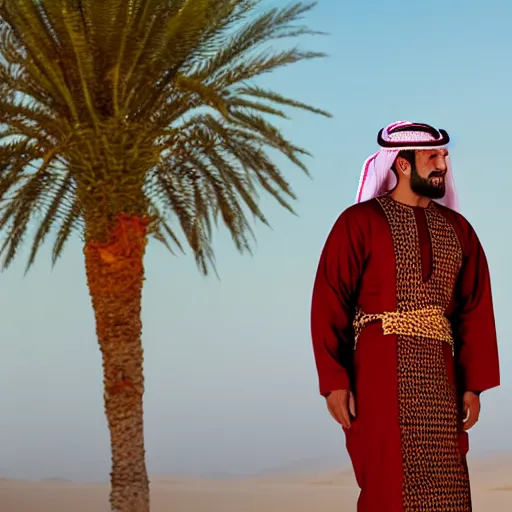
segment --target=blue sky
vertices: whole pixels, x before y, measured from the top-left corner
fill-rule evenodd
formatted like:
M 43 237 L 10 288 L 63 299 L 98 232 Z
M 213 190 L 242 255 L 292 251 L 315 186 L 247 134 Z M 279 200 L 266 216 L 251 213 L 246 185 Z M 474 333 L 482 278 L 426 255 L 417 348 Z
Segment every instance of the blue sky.
M 376 149 L 376 131 L 399 118 L 425 122 L 447 129 L 453 137 L 452 161 L 463 214 L 474 224 L 487 253 L 492 275 L 502 366 L 502 387 L 483 396 L 483 418 L 470 437 L 474 455 L 512 448 L 512 442 L 505 428 L 512 422 L 512 412 L 503 403 L 510 403 L 512 358 L 511 329 L 507 323 L 512 277 L 508 220 L 512 214 L 509 151 L 512 104 L 511 31 L 512 3 L 498 0 L 409 2 L 396 0 L 386 2 L 323 0 L 308 19 L 311 26 L 331 33 L 329 37 L 302 40 L 303 47 L 328 51 L 329 59 L 301 64 L 266 78 L 266 82 L 280 92 L 331 110 L 335 117 L 331 121 L 298 111 L 291 122 L 281 123 L 287 136 L 314 153 L 309 165 L 314 179 L 309 179 L 283 160 L 279 161 L 300 199 L 295 205 L 299 216 L 295 218 L 266 198 L 262 202 L 273 229 L 257 226 L 257 246 L 253 257 L 238 255 L 223 230 L 216 236 L 216 256 L 221 279 L 200 277 L 191 256 L 174 257 L 153 241 L 146 256 L 147 276 L 143 304 L 146 387 L 145 407 L 148 466 L 151 473 L 254 472 L 299 461 L 319 459 L 324 463 L 346 463 L 342 433 L 329 417 L 319 396 L 309 336 L 309 313 L 311 290 L 320 250 L 336 216 L 353 201 L 363 160 Z M 103 412 L 101 362 L 84 275 L 82 249 L 76 239 L 52 272 L 49 247 L 26 278 L 23 274 L 25 261 L 20 261 L 1 276 L 0 307 L 2 314 L 0 376 L 0 476 L 36 479 L 55 476 L 84 480 L 106 480 L 109 472 L 109 437 Z

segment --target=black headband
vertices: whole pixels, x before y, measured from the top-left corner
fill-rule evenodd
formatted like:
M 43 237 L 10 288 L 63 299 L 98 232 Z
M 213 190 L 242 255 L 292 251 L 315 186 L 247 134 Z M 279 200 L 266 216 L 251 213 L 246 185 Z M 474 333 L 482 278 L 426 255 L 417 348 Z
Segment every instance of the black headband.
M 433 137 L 436 140 L 420 141 L 388 141 L 383 138 L 384 129 L 381 129 L 378 134 L 377 141 L 380 146 L 387 149 L 398 149 L 410 147 L 427 148 L 435 148 L 444 146 L 448 144 L 450 140 L 448 133 L 442 129 L 438 130 L 429 125 L 420 123 L 412 123 L 414 124 L 398 126 L 389 130 L 389 135 L 400 132 L 414 132 L 425 133 Z

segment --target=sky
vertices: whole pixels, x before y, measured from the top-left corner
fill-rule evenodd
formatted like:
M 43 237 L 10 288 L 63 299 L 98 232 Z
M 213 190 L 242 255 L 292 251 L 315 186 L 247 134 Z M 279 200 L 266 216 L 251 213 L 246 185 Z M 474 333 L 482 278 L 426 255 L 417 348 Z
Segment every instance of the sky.
M 512 34 L 510 30 L 512 3 L 501 0 L 432 0 L 428 2 L 322 0 L 308 18 L 310 27 L 331 33 L 328 37 L 303 38 L 302 47 L 328 52 L 329 58 L 295 65 L 265 78 L 268 87 L 333 112 L 333 120 L 296 111 L 292 121 L 280 122 L 287 137 L 308 148 L 314 156 L 308 160 L 310 179 L 284 160 L 278 161 L 299 198 L 295 205 L 298 216 L 292 216 L 268 198 L 261 201 L 272 228 L 256 225 L 257 244 L 253 256 L 239 256 L 224 230 L 219 230 L 215 243 L 219 279 L 200 275 L 190 254 L 174 257 L 155 241 L 150 243 L 146 258 L 147 277 L 143 300 L 143 343 L 145 351 L 145 430 L 148 468 L 151 474 L 251 474 L 274 468 L 347 463 L 342 432 L 328 414 L 318 390 L 309 329 L 311 291 L 319 255 L 328 232 L 339 213 L 354 201 L 363 160 L 376 150 L 376 134 L 381 127 L 400 119 L 425 122 L 447 130 L 453 138 L 451 156 L 462 212 L 477 230 L 487 255 L 491 271 L 502 368 L 502 387 L 484 394 L 481 420 L 471 433 L 471 450 L 475 457 L 512 449 L 512 439 L 506 429 L 511 423 L 510 394 L 512 390 L 512 328 L 507 324 L 512 276 L 508 220 L 512 215 L 509 145 L 512 114 Z M 33 270 L 24 277 L 25 251 L 20 260 L 0 276 L 0 477 L 33 479 L 57 477 L 89 481 L 107 481 L 110 468 L 109 437 L 103 410 L 101 361 L 87 288 L 80 242 L 75 239 L 52 271 L 49 246 L 42 252 Z

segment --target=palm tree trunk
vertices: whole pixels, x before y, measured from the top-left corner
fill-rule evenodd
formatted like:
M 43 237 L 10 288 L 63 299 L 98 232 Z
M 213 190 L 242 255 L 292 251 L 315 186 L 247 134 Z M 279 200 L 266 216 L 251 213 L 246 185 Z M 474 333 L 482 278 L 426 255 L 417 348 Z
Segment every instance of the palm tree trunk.
M 110 432 L 112 459 L 110 503 L 113 512 L 149 512 L 149 485 L 145 461 L 143 421 L 143 397 L 144 389 L 143 366 L 143 353 L 141 341 L 141 296 L 144 277 L 143 259 L 146 245 L 147 221 L 136 217 L 121 215 L 111 232 L 108 241 L 104 243 L 88 240 L 84 248 L 87 279 L 95 315 L 97 335 L 103 359 L 105 411 Z

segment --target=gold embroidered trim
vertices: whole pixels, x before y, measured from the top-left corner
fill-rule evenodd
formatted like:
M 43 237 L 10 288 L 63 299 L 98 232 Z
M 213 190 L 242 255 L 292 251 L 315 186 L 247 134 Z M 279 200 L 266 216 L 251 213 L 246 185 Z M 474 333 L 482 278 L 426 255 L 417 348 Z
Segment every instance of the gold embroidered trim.
M 402 205 L 387 197 L 378 199 L 390 226 L 396 262 L 396 313 L 384 313 L 383 330 L 403 333 L 407 329 L 410 334 L 397 334 L 397 368 L 399 417 L 403 474 L 402 491 L 404 512 L 471 512 L 471 500 L 467 469 L 459 445 L 460 424 L 457 394 L 449 379 L 443 350 L 447 332 L 444 314 L 449 305 L 462 261 L 462 248 L 453 227 L 433 203 L 424 211 L 430 235 L 432 252 L 432 271 L 428 281 L 423 280 L 421 255 L 416 215 L 413 209 Z M 421 334 L 427 334 L 437 339 L 426 339 Z

